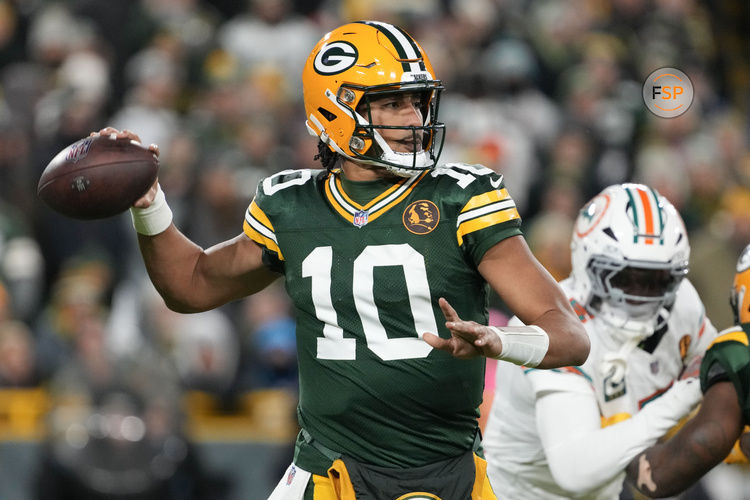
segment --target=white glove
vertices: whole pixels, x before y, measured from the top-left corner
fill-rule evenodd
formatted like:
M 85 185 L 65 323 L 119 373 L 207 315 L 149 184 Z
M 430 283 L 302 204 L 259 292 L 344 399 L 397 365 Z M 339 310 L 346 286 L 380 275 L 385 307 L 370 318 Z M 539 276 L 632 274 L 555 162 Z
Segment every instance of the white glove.
M 698 378 L 688 378 L 676 381 L 670 389 L 657 399 L 644 407 L 640 413 L 644 415 L 650 431 L 654 431 L 658 436 L 663 434 L 691 412 L 703 398 Z

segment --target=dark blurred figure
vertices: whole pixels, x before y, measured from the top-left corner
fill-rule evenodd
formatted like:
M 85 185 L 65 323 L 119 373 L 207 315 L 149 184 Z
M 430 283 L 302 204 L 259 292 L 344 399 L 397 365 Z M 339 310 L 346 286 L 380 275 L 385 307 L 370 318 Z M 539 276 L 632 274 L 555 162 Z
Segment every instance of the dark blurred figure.
M 45 500 L 222 500 L 229 494 L 229 483 L 222 478 L 214 477 L 206 473 L 184 431 L 180 387 L 171 366 L 151 350 L 145 347 L 130 357 L 115 357 L 106 345 L 106 314 L 93 311 L 79 319 L 72 343 L 72 358 L 57 373 L 51 383 L 52 408 L 48 416 L 48 437 L 43 446 L 39 470 L 34 482 L 35 498 Z

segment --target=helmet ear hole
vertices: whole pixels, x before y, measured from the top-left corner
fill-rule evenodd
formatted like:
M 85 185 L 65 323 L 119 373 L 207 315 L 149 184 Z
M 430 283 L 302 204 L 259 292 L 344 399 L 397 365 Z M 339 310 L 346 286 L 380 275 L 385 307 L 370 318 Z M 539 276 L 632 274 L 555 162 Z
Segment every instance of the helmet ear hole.
M 318 107 L 318 112 L 329 121 L 334 121 L 337 117 L 337 115 L 322 107 Z
M 603 231 L 604 233 L 615 241 L 619 241 L 618 240 L 611 227 L 606 227 Z

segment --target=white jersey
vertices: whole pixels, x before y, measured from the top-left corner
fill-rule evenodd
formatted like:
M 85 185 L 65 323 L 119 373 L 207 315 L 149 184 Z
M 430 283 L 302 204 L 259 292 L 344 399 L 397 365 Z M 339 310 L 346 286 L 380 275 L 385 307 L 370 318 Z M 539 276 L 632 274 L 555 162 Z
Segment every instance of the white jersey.
M 632 419 L 641 409 L 668 389 L 696 355 L 700 357 L 716 334 L 715 328 L 705 316 L 703 304 L 691 283 L 685 278 L 679 287 L 666 327 L 656 332 L 644 343 L 622 351 L 623 342 L 615 340 L 610 325 L 588 314 L 573 296 L 571 301 L 591 340 L 590 354 L 584 365 L 550 370 L 528 369 L 508 363 L 498 362 L 496 391 L 483 442 L 488 465 L 488 474 L 495 491 L 505 499 L 617 499 L 622 488 L 624 468 L 633 457 L 652 443 L 663 433 L 664 429 L 643 431 L 656 426 L 646 411 L 641 419 Z M 624 377 L 616 381 L 617 352 L 624 360 Z M 571 297 L 571 282 L 566 279 L 560 284 Z M 629 420 L 639 420 L 638 425 L 616 425 Z

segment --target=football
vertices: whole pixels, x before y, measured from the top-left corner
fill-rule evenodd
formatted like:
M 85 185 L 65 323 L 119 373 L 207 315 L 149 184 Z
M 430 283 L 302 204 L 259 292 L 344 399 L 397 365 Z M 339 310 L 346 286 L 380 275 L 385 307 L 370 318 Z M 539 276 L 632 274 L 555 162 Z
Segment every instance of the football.
M 48 206 L 60 213 L 73 218 L 86 220 L 107 218 L 124 212 L 139 198 L 146 193 L 157 177 L 159 165 L 158 157 L 145 146 L 125 138 L 117 139 L 112 136 L 94 136 L 82 139 L 65 148 L 54 157 L 45 168 L 38 183 L 37 194 Z

